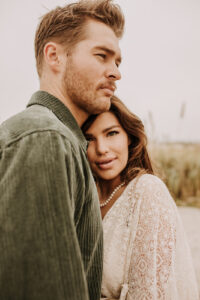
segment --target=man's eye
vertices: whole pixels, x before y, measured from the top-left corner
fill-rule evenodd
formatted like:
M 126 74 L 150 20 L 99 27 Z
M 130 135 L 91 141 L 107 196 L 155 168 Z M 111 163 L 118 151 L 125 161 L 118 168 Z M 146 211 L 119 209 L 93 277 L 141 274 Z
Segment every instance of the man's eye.
M 119 132 L 117 131 L 110 131 L 110 133 L 109 131 L 107 135 L 109 136 L 113 136 L 119 134 Z
M 106 54 L 98 53 L 97 56 L 102 57 L 100 58 L 104 59 L 106 58 Z

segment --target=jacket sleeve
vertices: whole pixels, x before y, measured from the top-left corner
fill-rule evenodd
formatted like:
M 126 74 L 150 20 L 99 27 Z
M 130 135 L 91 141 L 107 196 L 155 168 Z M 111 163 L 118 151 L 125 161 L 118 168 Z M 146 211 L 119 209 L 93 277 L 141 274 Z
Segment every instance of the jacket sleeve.
M 14 143 L 2 151 L 0 162 L 0 240 L 0 299 L 7 299 L 18 300 L 22 299 L 37 300 L 67 300 L 89 300 L 86 278 L 74 221 L 75 200 L 70 184 L 75 179 L 74 164 L 71 153 L 72 149 L 69 143 L 63 144 L 62 138 L 55 133 L 49 132 L 31 134 Z

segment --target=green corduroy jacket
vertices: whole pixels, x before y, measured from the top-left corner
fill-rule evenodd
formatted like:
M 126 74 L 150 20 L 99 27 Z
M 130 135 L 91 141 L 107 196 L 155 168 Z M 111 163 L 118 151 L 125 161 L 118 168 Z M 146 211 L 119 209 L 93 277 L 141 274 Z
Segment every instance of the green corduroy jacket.
M 102 274 L 102 226 L 96 188 L 86 157 L 87 143 L 73 116 L 64 104 L 53 96 L 43 91 L 38 91 L 32 97 L 26 109 L 3 123 L 0 127 L 0 300 L 99 300 Z

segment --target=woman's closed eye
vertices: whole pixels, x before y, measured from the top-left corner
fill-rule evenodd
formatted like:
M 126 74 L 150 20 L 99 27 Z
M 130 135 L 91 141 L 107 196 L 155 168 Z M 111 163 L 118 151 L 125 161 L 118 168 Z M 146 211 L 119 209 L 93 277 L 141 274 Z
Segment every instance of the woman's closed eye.
M 87 135 L 89 136 L 85 135 L 85 139 L 89 142 L 90 142 L 94 140 L 94 137 Z

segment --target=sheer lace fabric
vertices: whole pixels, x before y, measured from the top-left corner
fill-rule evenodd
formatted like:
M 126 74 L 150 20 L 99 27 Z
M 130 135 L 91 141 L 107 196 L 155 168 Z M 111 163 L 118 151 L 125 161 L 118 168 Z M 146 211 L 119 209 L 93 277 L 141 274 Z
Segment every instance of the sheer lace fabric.
M 104 234 L 104 266 L 102 288 L 102 299 L 141 300 L 159 299 L 174 300 L 199 300 L 196 281 L 190 252 L 180 218 L 176 206 L 165 185 L 160 179 L 155 176 L 146 174 L 130 182 L 124 192 L 107 213 L 103 220 Z

